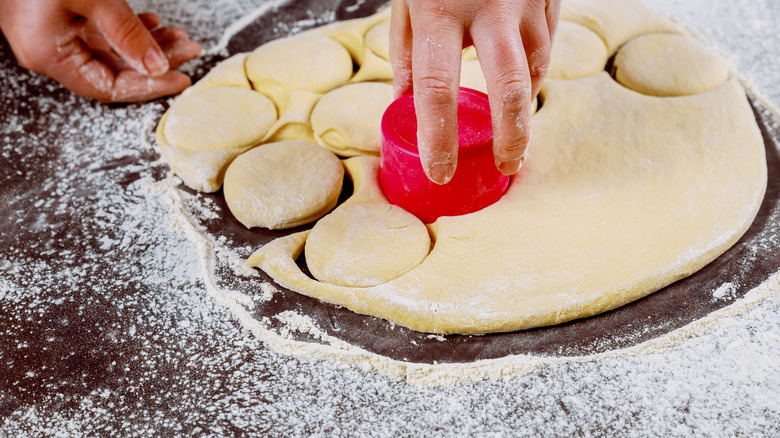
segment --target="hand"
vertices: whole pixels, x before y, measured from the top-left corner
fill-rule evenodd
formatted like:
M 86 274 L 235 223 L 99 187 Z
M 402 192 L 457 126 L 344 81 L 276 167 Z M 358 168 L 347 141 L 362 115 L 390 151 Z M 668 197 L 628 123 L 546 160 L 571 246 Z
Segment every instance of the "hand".
M 453 177 L 457 160 L 457 106 L 462 48 L 474 44 L 487 84 L 493 126 L 495 163 L 501 172 L 508 175 L 516 173 L 524 160 L 531 133 L 531 105 L 538 92 L 549 65 L 552 40 L 556 31 L 560 0 L 392 0 L 390 51 L 396 97 L 414 89 L 418 125 L 418 146 L 424 170 L 433 183 L 445 184 Z
M 158 15 L 151 13 L 135 14 L 124 0 L 1 0 L 0 26 L 21 66 L 55 79 L 73 92 L 105 102 L 128 102 L 149 100 L 180 92 L 191 84 L 190 79 L 182 73 L 171 70 L 200 54 L 201 45 L 189 40 L 184 29 L 169 26 L 159 27 L 161 20 Z

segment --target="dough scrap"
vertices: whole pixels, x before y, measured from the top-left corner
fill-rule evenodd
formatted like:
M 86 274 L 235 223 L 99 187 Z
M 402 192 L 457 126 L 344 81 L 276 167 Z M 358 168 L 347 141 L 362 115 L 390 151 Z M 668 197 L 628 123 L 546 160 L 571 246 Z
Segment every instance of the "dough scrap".
M 285 229 L 309 223 L 321 217 L 335 207 L 342 187 L 344 169 L 339 159 L 331 152 L 314 143 L 303 141 L 287 141 L 263 145 L 238 156 L 227 169 L 224 180 L 224 194 L 227 205 L 237 220 L 248 228 L 259 227 L 271 229 Z
M 591 75 L 604 70 L 608 57 L 607 48 L 600 36 L 583 25 L 560 19 L 555 40 L 552 47 L 550 66 L 546 77 L 552 79 L 575 79 Z
M 316 281 L 302 273 L 293 260 L 304 249 L 307 232 L 286 236 L 262 247 L 246 262 L 267 272 L 281 286 L 362 313 L 378 316 L 418 331 L 467 334 L 512 331 L 560 323 L 610 310 L 642 297 L 700 269 L 736 242 L 754 219 L 766 188 L 766 166 L 763 143 L 742 87 L 734 79 L 713 90 L 697 95 L 672 98 L 647 97 L 620 86 L 606 72 L 582 79 L 567 81 L 548 80 L 543 87 L 545 104 L 534 118 L 533 151 L 502 200 L 476 213 L 439 219 L 433 226 L 436 246 L 419 266 L 387 283 L 367 288 L 349 288 Z M 660 126 L 677 126 L 681 129 L 656 129 Z M 367 184 L 376 184 L 377 178 L 365 178 Z M 729 125 L 728 131 L 712 128 Z
M 268 132 L 265 142 L 274 142 L 290 140 L 303 140 L 316 142 L 311 125 L 311 115 L 315 106 L 322 96 L 321 94 L 305 91 L 292 91 L 287 98 L 288 103 L 278 120 Z
M 248 56 L 246 63 L 247 75 L 255 90 L 267 95 L 276 103 L 282 113 L 287 105 L 288 93 L 300 90 L 318 93 L 325 93 L 347 83 L 353 74 L 352 58 L 346 48 L 334 40 L 320 33 L 310 32 L 283 39 L 272 41 L 259 47 Z
M 713 48 L 706 46 L 694 38 L 675 34 L 648 34 L 634 39 L 625 44 L 617 53 L 614 62 L 615 79 L 621 84 L 640 93 L 657 96 L 681 96 L 701 93 L 717 87 L 726 82 L 729 76 L 729 65 Z
M 340 208 L 318 221 L 307 238 L 305 250 L 307 265 L 313 276 L 320 281 L 344 286 L 365 287 L 385 283 L 407 272 L 420 264 L 430 250 L 430 240 L 427 229 L 420 220 L 400 207 L 385 203 L 359 203 Z
M 351 84 L 332 91 L 324 96 L 317 104 L 311 114 L 311 121 L 315 138 L 319 144 L 342 156 L 351 156 L 369 154 L 378 156 L 381 144 L 381 120 L 385 110 L 393 100 L 393 86 L 383 83 L 367 82 L 357 84 Z
M 249 53 L 240 53 L 229 58 L 221 62 L 217 65 L 195 84 L 185 90 L 181 95 L 187 95 L 210 88 L 227 87 L 234 87 L 247 89 L 251 89 L 251 85 L 246 75 L 245 68 L 245 63 Z
M 320 31 L 325 35 L 342 44 L 349 52 L 355 61 L 359 64 L 363 62 L 366 46 L 366 36 L 368 31 L 378 23 L 389 19 L 390 15 L 390 8 L 388 7 L 372 15 L 367 17 L 343 21 L 338 21 L 328 25 L 316 31 Z
M 385 60 L 389 60 L 390 19 L 382 21 L 371 28 L 367 33 L 365 37 L 365 42 L 366 48 L 370 49 L 376 55 Z

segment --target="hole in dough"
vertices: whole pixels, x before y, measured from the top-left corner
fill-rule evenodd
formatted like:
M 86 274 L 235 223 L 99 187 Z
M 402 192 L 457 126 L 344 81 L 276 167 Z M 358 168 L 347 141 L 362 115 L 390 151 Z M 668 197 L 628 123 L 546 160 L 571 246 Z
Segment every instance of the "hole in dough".
M 615 56 L 613 70 L 616 81 L 629 89 L 648 95 L 670 97 L 698 94 L 715 88 L 726 82 L 729 76 L 728 63 L 712 48 L 691 37 L 673 34 L 650 34 L 635 38 L 621 47 Z
M 226 203 L 236 219 L 248 228 L 259 227 L 274 229 L 290 228 L 312 222 L 321 217 L 336 206 L 342 186 L 344 169 L 339 159 L 331 152 L 314 143 L 305 141 L 285 141 L 260 146 L 237 157 L 226 170 L 223 189 Z
M 305 255 L 309 270 L 316 279 L 322 282 L 350 287 L 365 287 L 378 285 L 397 278 L 420 264 L 425 258 L 430 250 L 431 243 L 427 228 L 419 219 L 399 207 L 389 204 L 370 203 L 347 205 L 340 208 L 317 222 L 308 237 L 305 248 Z

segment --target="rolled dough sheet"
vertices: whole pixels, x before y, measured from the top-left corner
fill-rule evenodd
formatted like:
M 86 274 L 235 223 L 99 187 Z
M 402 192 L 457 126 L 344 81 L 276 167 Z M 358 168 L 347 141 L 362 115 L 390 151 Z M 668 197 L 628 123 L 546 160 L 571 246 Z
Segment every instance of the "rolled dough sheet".
M 766 166 L 762 139 L 741 86 L 734 79 L 704 94 L 674 98 L 647 97 L 618 85 L 606 72 L 585 79 L 546 82 L 543 107 L 534 119 L 534 150 L 502 200 L 484 210 L 464 216 L 440 218 L 433 226 L 436 242 L 430 254 L 417 268 L 383 285 L 364 288 L 346 288 L 319 282 L 305 275 L 294 262 L 305 245 L 306 233 L 292 235 L 263 246 L 248 262 L 266 271 L 283 287 L 367 314 L 378 316 L 416 330 L 443 333 L 482 333 L 512 331 L 560 323 L 600 313 L 634 301 L 700 269 L 734 244 L 750 225 L 763 198 L 766 182 Z
M 534 118 L 532 152 L 504 198 L 484 210 L 469 215 L 443 218 L 428 226 L 434 243 L 431 253 L 414 269 L 375 287 L 346 287 L 312 278 L 296 260 L 304 250 L 309 231 L 285 236 L 261 247 L 247 262 L 262 269 L 283 287 L 364 314 L 373 315 L 418 331 L 467 334 L 511 331 L 562 323 L 613 309 L 651 293 L 698 270 L 734 244 L 748 228 L 760 206 L 766 185 L 766 167 L 763 143 L 742 87 L 732 78 L 703 93 L 679 97 L 651 97 L 626 88 L 603 72 L 572 80 L 548 80 L 542 91 L 543 106 Z M 624 43 L 647 32 L 685 33 L 659 15 L 648 14 L 639 3 L 628 1 L 610 9 L 588 1 L 573 1 L 562 15 L 602 36 L 610 54 Z M 381 193 L 376 175 L 377 158 L 359 157 L 347 169 L 355 185 L 355 197 L 343 205 L 387 201 L 365 193 Z M 315 31 L 285 45 L 292 47 L 307 39 L 328 47 Z M 282 87 L 285 94 L 307 85 L 303 82 Z M 273 91 L 273 101 L 287 102 L 285 95 Z M 347 78 L 340 78 L 331 88 L 342 85 Z

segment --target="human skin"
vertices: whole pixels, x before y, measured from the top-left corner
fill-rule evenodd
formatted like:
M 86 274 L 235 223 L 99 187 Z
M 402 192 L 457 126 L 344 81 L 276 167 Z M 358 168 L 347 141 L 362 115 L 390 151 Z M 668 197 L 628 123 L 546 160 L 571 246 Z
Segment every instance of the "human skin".
M 493 126 L 493 149 L 496 165 L 501 172 L 508 175 L 516 173 L 523 164 L 531 134 L 531 106 L 549 66 L 551 46 L 557 28 L 560 0 L 392 0 L 390 56 L 393 69 L 395 97 L 414 90 L 418 129 L 418 146 L 423 168 L 433 183 L 446 184 L 455 173 L 457 159 L 457 129 L 457 105 L 462 49 L 473 44 L 486 79 Z
M 25 68 L 53 78 L 75 93 L 105 102 L 130 102 L 150 100 L 180 92 L 192 84 L 188 76 L 175 70 L 178 66 L 200 54 L 201 46 L 190 40 L 183 29 L 171 26 L 160 26 L 161 18 L 153 13 L 135 14 L 124 0 L 0 0 L 0 27 L 20 65 Z

